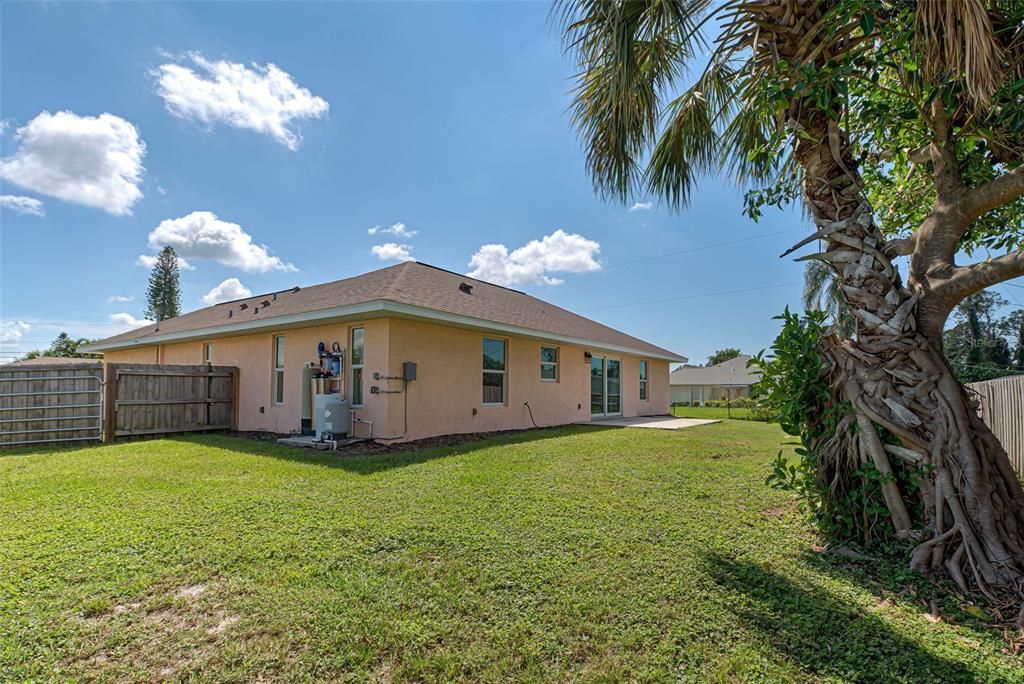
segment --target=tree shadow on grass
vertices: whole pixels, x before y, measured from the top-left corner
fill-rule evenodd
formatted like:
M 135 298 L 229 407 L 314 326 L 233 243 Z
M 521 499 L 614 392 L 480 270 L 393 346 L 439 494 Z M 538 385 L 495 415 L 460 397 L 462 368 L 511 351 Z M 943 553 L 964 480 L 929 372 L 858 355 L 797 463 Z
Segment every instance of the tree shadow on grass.
M 910 570 L 906 557 L 892 558 L 883 557 L 870 560 L 847 559 L 836 555 L 816 553 L 808 550 L 803 555 L 803 563 L 817 571 L 839 581 L 854 585 L 871 593 L 878 600 L 903 605 L 923 615 L 930 611 L 929 604 L 936 608 L 941 620 L 953 622 L 961 632 L 969 633 L 980 639 L 996 639 L 1000 645 L 1005 637 L 1002 626 L 990 623 L 999 622 L 986 599 L 979 596 L 964 598 L 960 596 L 957 587 L 949 580 L 939 580 Z M 962 609 L 965 604 L 980 607 L 982 612 L 973 614 Z
M 349 453 L 340 448 L 337 452 L 281 445 L 274 442 L 215 434 L 181 436 L 172 439 L 192 444 L 198 443 L 230 451 L 343 470 L 362 475 L 371 475 L 379 472 L 427 462 L 436 459 L 465 454 L 491 447 L 543 442 L 575 434 L 617 429 L 613 427 L 586 427 L 573 425 L 502 433 L 453 436 L 453 443 L 437 445 L 434 440 L 424 440 L 423 445 L 412 442 L 385 447 L 365 453 Z
M 716 583 L 742 601 L 737 609 L 737 618 L 743 626 L 757 631 L 777 649 L 810 673 L 860 682 L 919 681 L 924 682 L 975 682 L 985 677 L 968 666 L 935 654 L 891 628 L 879 616 L 864 612 L 861 606 L 845 601 L 818 587 L 796 584 L 792 579 L 750 561 L 733 559 L 720 554 L 709 554 L 705 560 L 706 570 Z

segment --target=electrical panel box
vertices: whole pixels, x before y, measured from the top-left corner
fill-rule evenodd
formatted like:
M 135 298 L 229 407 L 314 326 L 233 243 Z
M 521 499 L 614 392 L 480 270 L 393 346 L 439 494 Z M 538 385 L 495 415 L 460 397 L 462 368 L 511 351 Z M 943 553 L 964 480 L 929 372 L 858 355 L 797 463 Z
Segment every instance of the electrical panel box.
M 404 381 L 415 381 L 417 377 L 417 364 L 414 362 L 407 362 L 409 361 L 403 363 L 402 370 L 402 376 Z

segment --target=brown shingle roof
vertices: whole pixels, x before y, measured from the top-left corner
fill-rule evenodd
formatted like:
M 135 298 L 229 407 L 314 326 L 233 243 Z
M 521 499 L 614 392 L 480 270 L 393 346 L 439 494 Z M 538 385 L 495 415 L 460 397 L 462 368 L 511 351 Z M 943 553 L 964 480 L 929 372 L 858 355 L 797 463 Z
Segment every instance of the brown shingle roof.
M 511 326 L 516 326 L 558 336 L 588 341 L 597 346 L 623 347 L 660 357 L 684 360 L 681 356 L 521 292 L 492 284 L 418 262 L 405 262 L 355 277 L 309 287 L 250 297 L 205 308 L 171 319 L 130 331 L 95 343 L 97 349 L 115 349 L 144 343 L 145 338 L 157 336 L 162 340 L 167 336 L 223 326 L 229 329 L 241 323 L 260 320 L 271 326 L 276 318 L 294 317 L 334 308 L 384 301 Z M 459 290 L 462 283 L 472 285 L 471 294 Z
M 18 367 L 50 365 L 80 365 L 84 366 L 101 364 L 102 360 L 98 358 L 66 357 L 40 356 L 29 359 L 25 359 L 3 364 L 0 368 L 7 369 Z

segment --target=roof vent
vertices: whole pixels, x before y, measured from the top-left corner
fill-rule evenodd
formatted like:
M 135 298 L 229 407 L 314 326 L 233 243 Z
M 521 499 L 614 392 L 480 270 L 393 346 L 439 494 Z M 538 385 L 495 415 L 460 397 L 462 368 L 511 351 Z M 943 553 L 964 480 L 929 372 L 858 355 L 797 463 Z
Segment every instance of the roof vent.
M 260 306 L 262 307 L 266 307 L 270 306 L 270 302 L 269 300 L 265 300 L 261 302 Z
M 473 286 L 470 285 L 462 281 L 459 286 L 459 290 L 464 293 L 468 294 L 472 294 Z
M 244 310 L 248 308 L 248 304 L 247 303 L 243 303 L 239 306 L 240 310 Z
M 232 318 L 233 314 L 233 310 L 229 308 L 228 313 L 228 318 Z

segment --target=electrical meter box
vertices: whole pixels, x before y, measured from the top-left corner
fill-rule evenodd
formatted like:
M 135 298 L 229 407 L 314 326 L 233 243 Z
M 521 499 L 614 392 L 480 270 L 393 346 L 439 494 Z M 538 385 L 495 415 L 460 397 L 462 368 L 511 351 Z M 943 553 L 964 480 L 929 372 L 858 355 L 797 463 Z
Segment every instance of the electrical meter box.
M 408 381 L 415 381 L 417 376 L 417 364 L 414 362 L 407 362 L 403 362 L 402 373 L 403 380 Z

